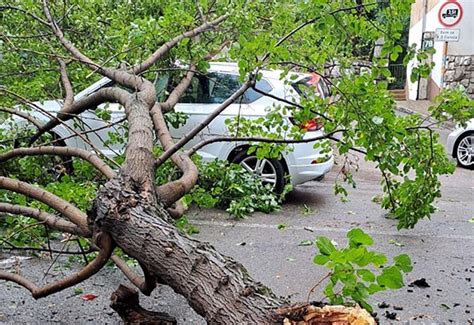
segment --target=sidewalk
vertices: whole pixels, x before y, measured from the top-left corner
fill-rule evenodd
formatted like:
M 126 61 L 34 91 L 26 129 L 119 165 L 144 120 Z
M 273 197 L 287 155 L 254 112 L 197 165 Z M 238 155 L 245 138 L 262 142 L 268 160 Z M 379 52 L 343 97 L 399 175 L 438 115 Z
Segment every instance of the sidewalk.
M 407 100 L 403 101 L 396 101 L 397 110 L 407 114 L 418 114 L 427 119 L 431 122 L 437 122 L 432 118 L 431 118 L 428 110 L 430 106 L 434 105 L 434 103 L 428 100 Z M 455 124 L 450 121 L 442 123 L 443 127 L 450 129 L 455 129 Z

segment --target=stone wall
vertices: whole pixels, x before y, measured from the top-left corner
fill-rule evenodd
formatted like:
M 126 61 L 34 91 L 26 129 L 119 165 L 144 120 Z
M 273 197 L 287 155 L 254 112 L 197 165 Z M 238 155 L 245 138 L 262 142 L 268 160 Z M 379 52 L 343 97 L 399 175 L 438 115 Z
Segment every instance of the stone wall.
M 467 93 L 470 98 L 474 99 L 474 55 L 467 56 L 463 56 L 449 55 L 447 58 L 447 64 L 444 76 L 444 81 L 446 89 L 447 88 L 457 87 L 461 85 L 465 88 Z

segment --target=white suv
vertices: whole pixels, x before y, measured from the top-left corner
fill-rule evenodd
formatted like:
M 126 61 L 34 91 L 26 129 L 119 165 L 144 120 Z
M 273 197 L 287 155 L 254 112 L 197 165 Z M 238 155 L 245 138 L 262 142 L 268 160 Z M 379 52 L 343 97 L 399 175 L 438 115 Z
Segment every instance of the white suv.
M 292 185 L 296 185 L 312 180 L 320 179 L 333 168 L 334 160 L 332 153 L 323 153 L 313 147 L 315 142 L 291 144 L 292 149 L 283 154 L 281 159 L 259 159 L 253 154 L 246 154 L 250 143 L 234 142 L 215 142 L 201 148 L 198 152 L 205 162 L 219 159 L 241 164 L 246 169 L 260 176 L 263 182 L 271 184 L 276 192 L 281 192 L 285 184 L 285 175 L 289 176 Z M 211 63 L 207 75 L 196 74 L 191 84 L 175 107 L 175 111 L 187 114 L 188 118 L 185 124 L 177 129 L 171 129 L 171 133 L 174 138 L 180 138 L 196 126 L 241 86 L 238 73 L 238 66 L 234 63 Z M 282 102 L 250 89 L 238 101 L 228 107 L 205 129 L 186 145 L 186 149 L 205 139 L 220 135 L 229 135 L 225 121 L 238 115 L 250 119 L 265 116 L 273 105 L 287 105 Z M 296 101 L 308 91 L 315 92 L 321 96 L 330 96 L 326 84 L 315 75 L 297 74 L 297 78 L 289 83 L 280 79 L 281 71 L 263 70 L 261 80 L 257 82 L 256 88 L 279 98 Z M 66 123 L 81 132 L 99 128 L 98 131 L 85 133 L 89 140 L 106 155 L 111 156 L 123 150 L 123 144 L 103 145 L 109 138 L 110 127 L 97 116 L 98 112 L 88 111 L 81 115 L 82 120 L 71 120 Z M 64 126 L 60 125 L 52 130 L 61 138 L 68 137 L 65 141 L 66 145 L 90 149 L 89 145 L 76 136 L 70 137 L 70 132 Z M 123 108 L 117 104 L 107 104 L 100 107 L 102 112 L 106 111 L 111 117 L 111 122 L 125 118 Z M 324 134 L 317 120 L 313 120 L 301 126 L 307 130 L 303 138 L 312 138 Z M 75 101 L 112 83 L 109 79 L 104 78 L 78 94 Z M 47 101 L 42 104 L 43 109 L 55 114 L 59 110 L 61 102 L 56 101 Z M 165 87 L 163 81 L 156 81 L 157 93 Z M 284 123 L 291 124 L 291 116 L 284 116 Z M 46 120 L 42 114 L 34 114 Z

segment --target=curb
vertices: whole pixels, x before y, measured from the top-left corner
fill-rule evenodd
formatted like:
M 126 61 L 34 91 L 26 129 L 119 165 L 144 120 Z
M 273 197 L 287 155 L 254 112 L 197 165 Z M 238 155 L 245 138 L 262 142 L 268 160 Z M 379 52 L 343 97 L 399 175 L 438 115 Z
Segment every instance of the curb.
M 398 106 L 397 104 L 396 109 L 399 111 L 410 115 L 415 114 L 417 114 L 424 118 L 428 121 L 432 123 L 440 123 L 429 115 L 421 113 L 419 112 L 403 106 Z M 447 122 L 443 122 L 442 121 L 441 126 L 450 130 L 454 130 L 456 127 L 455 123 L 448 121 Z

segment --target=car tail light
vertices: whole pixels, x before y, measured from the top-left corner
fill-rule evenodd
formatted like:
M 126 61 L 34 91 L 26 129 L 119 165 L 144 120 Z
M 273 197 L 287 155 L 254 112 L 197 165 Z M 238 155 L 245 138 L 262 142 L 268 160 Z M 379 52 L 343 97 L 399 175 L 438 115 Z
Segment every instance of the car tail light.
M 322 128 L 322 122 L 320 118 L 314 118 L 310 120 L 304 122 L 300 124 L 297 124 L 295 120 L 292 118 L 290 118 L 290 122 L 291 120 L 292 124 L 297 125 L 302 129 L 303 129 L 307 131 L 316 131 Z

